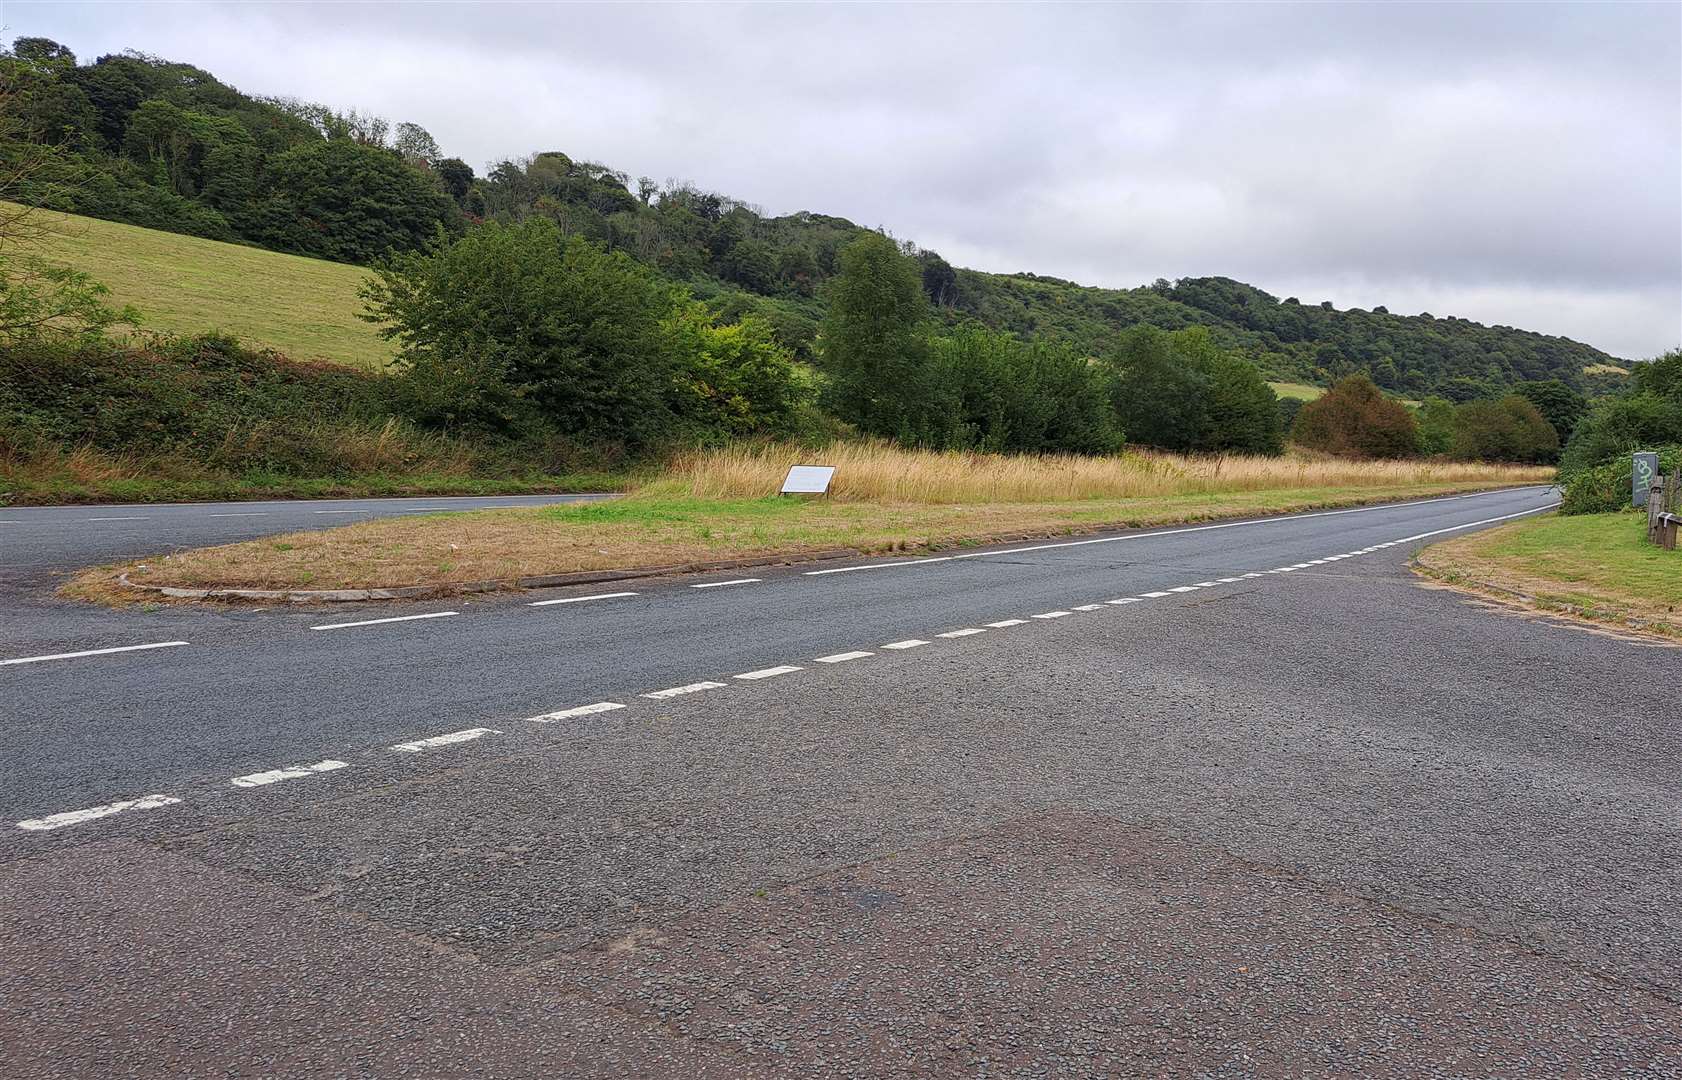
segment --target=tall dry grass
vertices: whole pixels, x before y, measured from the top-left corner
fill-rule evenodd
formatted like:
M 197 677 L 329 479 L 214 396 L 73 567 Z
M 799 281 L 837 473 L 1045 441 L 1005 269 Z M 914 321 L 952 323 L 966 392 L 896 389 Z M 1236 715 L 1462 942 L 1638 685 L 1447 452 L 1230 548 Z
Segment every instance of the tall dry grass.
M 1428 461 L 1356 461 L 1295 453 L 1281 457 L 1243 456 L 1194 456 L 1138 451 L 1100 458 L 1060 455 L 1013 456 L 908 450 L 878 442 L 838 442 L 818 451 L 785 445 L 743 444 L 685 455 L 640 491 L 653 495 L 686 495 L 703 498 L 760 497 L 776 494 L 790 464 L 835 465 L 831 494 L 839 500 L 929 504 L 1057 502 L 1292 489 L 1368 488 L 1460 483 L 1524 483 L 1551 480 L 1553 469 Z

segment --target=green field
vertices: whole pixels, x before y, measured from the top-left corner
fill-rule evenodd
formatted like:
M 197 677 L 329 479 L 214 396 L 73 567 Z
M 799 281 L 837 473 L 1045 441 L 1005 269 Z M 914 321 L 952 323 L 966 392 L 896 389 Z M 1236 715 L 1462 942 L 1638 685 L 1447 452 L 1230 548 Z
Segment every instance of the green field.
M 1271 382 L 1267 384 L 1274 390 L 1279 397 L 1310 401 L 1317 399 L 1325 393 L 1324 388 L 1307 384 L 1284 382 Z
M 356 315 L 362 307 L 356 290 L 368 273 L 362 268 L 72 215 L 41 211 L 35 220 L 45 228 L 32 252 L 47 261 L 84 271 L 110 288 L 114 302 L 134 306 L 143 317 L 142 329 L 175 333 L 229 332 L 248 344 L 272 347 L 293 358 L 326 360 L 369 368 L 384 366 L 395 350 Z

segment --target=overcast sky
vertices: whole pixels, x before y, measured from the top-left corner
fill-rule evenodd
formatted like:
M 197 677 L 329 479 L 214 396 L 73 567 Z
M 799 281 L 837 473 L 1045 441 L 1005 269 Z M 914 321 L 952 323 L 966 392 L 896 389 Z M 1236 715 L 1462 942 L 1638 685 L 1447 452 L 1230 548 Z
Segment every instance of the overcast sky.
M 1224 274 L 1308 302 L 1456 315 L 1572 336 L 1624 357 L 1645 357 L 1682 343 L 1682 4 L 1077 5 L 708 5 L 77 3 L 0 0 L 6 33 L 52 36 L 86 60 L 128 48 L 197 64 L 247 93 L 294 96 L 421 123 L 449 153 L 474 165 L 551 148 L 660 180 L 680 178 L 780 213 L 806 209 L 847 216 L 982 270 L 1042 272 L 1097 285 L 1134 286 L 1159 277 Z

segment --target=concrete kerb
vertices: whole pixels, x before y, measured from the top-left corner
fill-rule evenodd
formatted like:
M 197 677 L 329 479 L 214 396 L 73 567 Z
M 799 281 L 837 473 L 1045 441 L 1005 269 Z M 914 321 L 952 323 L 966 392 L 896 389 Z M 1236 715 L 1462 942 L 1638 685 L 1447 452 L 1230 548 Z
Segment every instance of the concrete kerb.
M 118 575 L 117 582 L 123 587 L 176 599 L 316 603 L 419 599 L 520 589 L 544 588 L 617 581 L 667 575 L 696 573 L 776 565 L 788 565 L 860 556 L 854 549 L 829 549 L 815 552 L 718 561 L 463 582 L 448 582 L 386 588 L 306 590 L 302 589 L 190 588 L 151 585 L 130 581 L 126 572 Z

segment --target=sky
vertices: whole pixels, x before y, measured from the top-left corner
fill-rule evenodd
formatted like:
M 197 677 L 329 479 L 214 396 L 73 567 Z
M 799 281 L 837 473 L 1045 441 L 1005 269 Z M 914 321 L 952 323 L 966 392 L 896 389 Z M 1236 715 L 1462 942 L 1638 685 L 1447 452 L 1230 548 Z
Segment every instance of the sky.
M 917 4 L 175 3 L 0 0 L 5 35 L 51 36 L 87 60 L 128 48 L 197 65 L 249 94 L 292 96 L 422 124 L 450 154 L 475 165 L 551 149 L 659 180 L 685 180 L 779 214 L 806 209 L 850 218 L 980 270 L 1033 272 L 1119 288 L 1186 276 L 1223 275 L 1308 302 L 1457 316 L 1573 337 L 1628 359 L 1682 345 L 1682 4 Z

